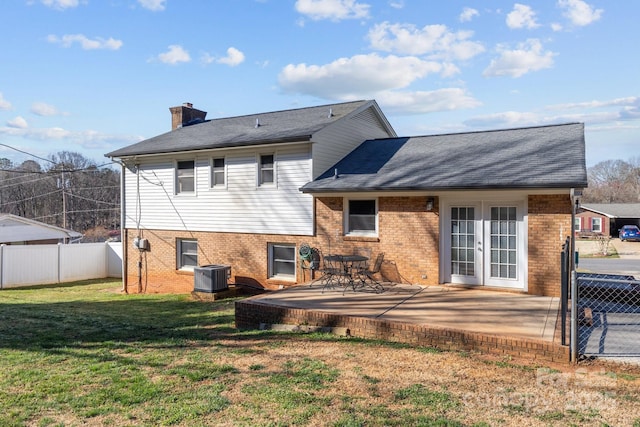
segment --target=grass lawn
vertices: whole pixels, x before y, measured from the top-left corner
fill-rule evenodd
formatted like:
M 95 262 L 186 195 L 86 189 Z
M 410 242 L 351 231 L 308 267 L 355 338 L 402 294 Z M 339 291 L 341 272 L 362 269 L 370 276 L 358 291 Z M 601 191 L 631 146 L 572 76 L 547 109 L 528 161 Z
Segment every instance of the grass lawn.
M 234 300 L 195 302 L 187 295 L 127 295 L 119 293 L 120 281 L 90 281 L 62 285 L 0 290 L 0 426 L 155 426 L 162 425 L 193 426 L 205 425 L 254 426 L 437 426 L 619 425 L 640 426 L 640 368 L 592 364 L 577 367 L 534 366 L 522 361 L 338 337 L 324 334 L 296 334 L 254 331 L 239 331 L 234 328 Z

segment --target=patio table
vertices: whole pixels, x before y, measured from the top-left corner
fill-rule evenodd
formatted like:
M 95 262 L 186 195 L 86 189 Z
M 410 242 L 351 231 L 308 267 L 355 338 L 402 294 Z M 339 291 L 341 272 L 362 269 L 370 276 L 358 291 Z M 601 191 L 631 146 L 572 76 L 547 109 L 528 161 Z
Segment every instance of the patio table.
M 369 258 L 365 256 L 353 254 L 335 254 L 331 255 L 327 255 L 325 259 L 330 262 L 339 264 L 341 269 L 344 274 L 340 275 L 347 280 L 344 291 L 349 287 L 355 292 L 358 285 L 364 286 L 367 284 L 362 275 L 362 273 L 366 268 L 366 264 Z

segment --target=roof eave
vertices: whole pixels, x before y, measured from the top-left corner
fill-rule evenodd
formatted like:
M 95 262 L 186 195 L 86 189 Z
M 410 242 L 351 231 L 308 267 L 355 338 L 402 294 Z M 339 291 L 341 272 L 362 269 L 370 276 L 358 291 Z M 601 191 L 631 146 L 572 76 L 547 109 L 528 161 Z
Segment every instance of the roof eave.
M 119 159 L 134 158 L 173 154 L 181 154 L 198 152 L 222 149 L 231 149 L 251 147 L 259 147 L 267 145 L 301 143 L 310 143 L 313 135 L 302 135 L 293 137 L 279 138 L 266 140 L 262 140 L 258 142 L 252 141 L 244 141 L 219 144 L 186 150 L 167 150 L 147 151 L 132 153 L 118 154 L 118 150 L 104 155 L 111 159 L 115 158 Z

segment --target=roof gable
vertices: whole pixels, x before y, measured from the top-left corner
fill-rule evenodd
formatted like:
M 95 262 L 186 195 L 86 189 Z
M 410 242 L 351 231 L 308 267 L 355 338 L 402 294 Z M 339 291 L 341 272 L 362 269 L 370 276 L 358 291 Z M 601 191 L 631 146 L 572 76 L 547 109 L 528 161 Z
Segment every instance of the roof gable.
M 106 154 L 107 157 L 123 157 L 233 147 L 260 145 L 287 142 L 298 142 L 310 141 L 314 134 L 338 121 L 372 107 L 382 116 L 374 101 L 356 101 L 351 102 L 255 114 L 243 116 L 214 119 L 201 123 L 183 127 L 117 150 Z M 380 119 L 389 127 L 391 135 L 395 135 L 385 118 Z
M 392 191 L 501 188 L 555 188 L 586 187 L 587 181 L 585 158 L 584 125 L 575 123 L 560 125 L 454 134 L 384 139 L 366 141 L 316 180 L 302 187 L 302 192 L 361 191 Z M 338 178 L 333 178 L 337 169 Z

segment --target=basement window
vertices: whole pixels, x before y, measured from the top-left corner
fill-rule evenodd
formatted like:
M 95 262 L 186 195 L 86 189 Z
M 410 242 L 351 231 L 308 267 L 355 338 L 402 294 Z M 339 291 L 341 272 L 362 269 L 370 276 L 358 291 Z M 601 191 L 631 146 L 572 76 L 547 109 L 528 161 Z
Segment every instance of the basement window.
M 296 276 L 296 248 L 295 244 L 288 244 L 270 243 L 268 247 L 269 278 L 273 278 L 285 280 L 295 280 Z
M 193 270 L 198 264 L 198 247 L 197 240 L 193 239 L 177 239 L 176 249 L 177 267 L 178 270 Z

